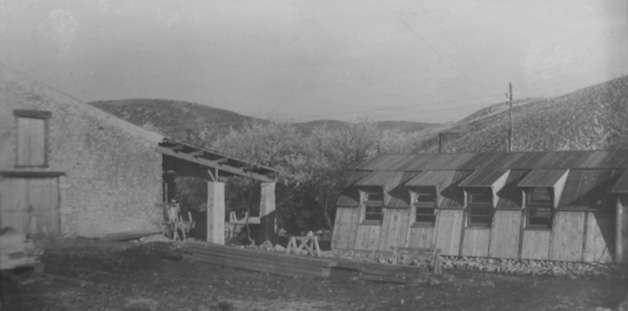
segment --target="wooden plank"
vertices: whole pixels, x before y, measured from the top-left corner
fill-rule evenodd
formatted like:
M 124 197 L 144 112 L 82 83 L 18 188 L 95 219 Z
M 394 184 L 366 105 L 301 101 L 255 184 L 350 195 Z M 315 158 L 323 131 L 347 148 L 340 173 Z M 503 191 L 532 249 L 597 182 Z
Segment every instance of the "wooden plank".
M 584 250 L 583 249 L 582 261 L 586 262 L 607 263 L 612 263 L 613 259 L 608 248 L 614 247 L 608 243 L 610 242 L 604 239 L 603 230 L 607 230 L 614 234 L 612 231 L 614 219 L 611 214 L 601 214 L 596 215 L 592 212 L 588 212 L 586 227 L 587 225 L 587 232 Z
M 349 242 L 352 234 L 351 230 L 355 227 L 353 226 L 354 218 L 354 214 L 358 208 L 352 207 L 338 207 L 336 213 L 336 217 L 334 226 L 334 230 L 332 238 L 332 249 L 352 249 L 354 244 Z M 355 237 L 355 233 L 353 233 L 353 237 Z
M 30 166 L 41 166 L 45 165 L 45 119 L 30 119 L 30 128 L 29 151 L 29 162 Z
M 59 217 L 58 210 L 59 194 L 57 178 L 33 178 L 28 180 L 28 197 L 29 203 L 32 208 L 31 219 L 31 233 L 38 233 L 52 235 L 59 233 Z
M 580 261 L 582 257 L 582 252 L 585 212 L 561 212 L 559 211 L 555 213 L 553 227 L 552 229 L 553 233 L 551 242 L 552 246 L 549 259 L 551 260 L 564 261 Z
M 13 228 L 17 233 L 24 234 L 30 233 L 30 212 L 29 214 L 27 183 L 26 179 L 18 178 L 9 178 L 0 180 L 0 228 L 9 227 Z
M 348 234 L 347 243 L 348 249 L 356 249 L 356 245 L 359 224 L 361 220 L 362 210 L 359 206 L 358 208 L 352 209 L 350 216 L 351 216 L 349 224 L 347 228 Z
M 18 118 L 17 121 L 18 126 L 17 141 L 17 166 L 30 166 L 30 159 L 29 155 L 30 151 L 30 118 Z
M 292 267 L 270 262 L 256 262 L 251 260 L 215 257 L 211 256 L 205 256 L 196 254 L 194 255 L 186 255 L 185 258 L 204 262 L 214 264 L 247 270 L 291 276 L 308 276 L 329 277 L 329 268 L 321 268 L 318 270 L 307 270 L 300 267 Z
M 489 251 L 489 257 L 502 258 L 509 258 L 513 259 L 518 257 L 519 241 L 520 240 L 521 214 L 521 210 L 496 210 L 494 214 L 494 218 L 491 230 L 492 230 Z
M 523 235 L 521 251 L 521 259 L 532 259 L 545 260 L 549 259 L 549 249 L 551 230 L 524 230 Z
M 360 250 L 378 250 L 379 235 L 381 230 L 381 225 L 359 225 L 357 230 L 356 237 L 356 243 L 355 249 Z
M 344 249 L 348 248 L 347 243 L 348 235 L 347 228 L 349 223 L 350 213 L 349 208 L 345 207 L 337 207 L 335 219 L 331 244 L 331 249 Z
M 439 223 L 436 229 L 436 243 L 435 247 L 441 249 L 443 255 L 459 256 L 459 249 L 461 233 L 463 214 L 463 210 L 440 210 L 438 215 Z
M 126 232 L 121 232 L 109 234 L 103 235 L 105 236 L 100 237 L 100 240 L 107 241 L 125 241 L 138 239 L 146 236 L 158 234 L 163 233 L 160 231 L 130 231 Z
M 422 248 L 433 248 L 433 237 L 435 229 L 434 227 L 421 227 L 413 226 L 409 229 L 411 230 L 409 239 L 408 244 L 409 247 Z
M 403 229 L 407 228 L 409 209 L 388 209 L 387 208 L 379 237 L 378 251 L 386 251 L 390 250 L 390 246 L 404 246 L 406 231 Z
M 293 257 L 280 255 L 275 253 L 268 253 L 268 255 L 264 255 L 253 252 L 231 253 L 233 252 L 217 252 L 207 251 L 195 250 L 190 253 L 207 256 L 222 257 L 227 257 L 235 259 L 239 259 L 255 261 L 260 261 L 279 262 L 287 264 L 294 264 L 304 266 L 329 267 L 333 265 L 333 261 L 325 260 L 314 260 L 313 257 L 297 256 Z
M 302 264 L 319 265 L 330 266 L 334 264 L 333 260 L 327 258 L 306 256 L 300 256 L 283 253 L 279 253 L 242 249 L 224 246 L 225 247 L 216 247 L 212 246 L 206 247 L 205 246 L 196 244 L 197 245 L 188 245 L 187 248 L 192 253 L 211 255 L 217 254 L 243 258 L 248 258 L 252 260 L 260 260 L 267 259 L 275 261 L 290 261 Z M 190 244 L 192 243 L 188 242 L 186 243 Z
M 462 256 L 488 257 L 489 238 L 491 232 L 489 228 L 466 228 L 464 231 L 464 240 L 462 248 Z
M 268 256 L 251 252 L 232 253 L 224 252 L 208 252 L 196 251 L 192 254 L 195 254 L 204 256 L 228 258 L 253 261 L 258 262 L 268 262 L 279 263 L 291 266 L 297 266 L 305 268 L 313 268 L 330 267 L 335 265 L 334 261 L 326 259 L 320 258 L 300 256 L 284 256 L 288 254 L 272 253 L 268 252 Z

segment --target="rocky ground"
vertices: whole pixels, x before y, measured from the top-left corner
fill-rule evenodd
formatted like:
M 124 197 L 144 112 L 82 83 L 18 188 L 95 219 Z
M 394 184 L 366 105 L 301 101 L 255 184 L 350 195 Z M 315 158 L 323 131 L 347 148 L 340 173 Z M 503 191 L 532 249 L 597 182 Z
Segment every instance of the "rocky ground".
M 48 242 L 42 259 L 45 264 L 45 274 L 17 273 L 2 277 L 2 310 L 188 310 L 193 311 L 218 310 L 527 310 L 627 310 L 625 303 L 628 291 L 628 282 L 622 273 L 582 274 L 575 278 L 528 274 L 520 275 L 482 271 L 478 269 L 453 269 L 445 269 L 444 275 L 427 283 L 404 285 L 348 280 L 285 277 L 214 266 L 200 262 L 188 261 L 182 258 L 182 244 L 158 243 L 101 242 L 85 240 L 61 240 Z

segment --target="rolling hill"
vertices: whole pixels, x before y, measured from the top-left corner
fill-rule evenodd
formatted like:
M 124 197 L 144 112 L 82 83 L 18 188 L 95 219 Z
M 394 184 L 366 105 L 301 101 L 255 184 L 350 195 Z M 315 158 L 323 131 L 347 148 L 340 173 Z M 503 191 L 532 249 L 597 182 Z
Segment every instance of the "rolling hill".
M 526 98 L 513 101 L 512 118 L 512 151 L 586 150 L 597 149 L 628 149 L 628 75 L 607 82 L 585 88 L 560 96 L 549 98 Z M 244 124 L 251 121 L 268 122 L 225 110 L 188 102 L 154 99 L 127 99 L 129 100 L 97 101 L 90 104 L 130 122 L 172 138 L 196 143 L 209 140 L 214 135 L 225 133 L 231 128 L 238 129 Z M 382 130 L 395 129 L 407 133 L 418 133 L 422 139 L 417 143 L 414 152 L 438 152 L 438 134 L 443 132 L 445 140 L 444 152 L 483 152 L 508 150 L 509 109 L 507 103 L 503 102 L 479 110 L 458 122 L 441 125 L 406 121 L 379 121 L 377 127 Z M 331 120 L 317 120 L 293 124 L 306 132 L 317 127 L 336 129 L 346 126 L 346 122 Z
M 512 151 L 588 150 L 599 149 L 628 149 L 628 75 L 607 82 L 585 88 L 558 97 L 520 100 L 513 105 L 512 118 Z M 445 133 L 445 152 L 473 152 L 504 151 L 508 150 L 509 115 L 506 103 L 501 103 L 480 110 L 459 122 L 429 129 L 430 134 L 426 133 L 426 140 L 415 151 L 420 152 L 436 152 L 438 148 L 438 133 Z
M 268 121 L 242 115 L 226 110 L 188 102 L 158 99 L 127 99 L 125 100 L 97 101 L 88 103 L 94 106 L 125 120 L 149 130 L 163 134 L 174 139 L 188 141 L 193 143 L 209 139 L 214 135 L 225 133 L 231 128 L 238 129 L 246 123 L 254 121 L 263 122 Z M 402 132 L 415 132 L 437 125 L 427 123 L 404 121 L 383 121 L 377 123 L 377 127 L 382 130 L 389 129 L 396 129 Z M 330 130 L 341 128 L 348 125 L 347 122 L 332 120 L 316 120 L 307 122 L 295 123 L 293 124 L 306 132 L 316 128 L 324 128 Z
M 155 99 L 127 99 L 123 100 L 95 101 L 89 104 L 125 120 L 149 130 L 163 134 L 168 137 L 179 140 L 194 142 L 209 139 L 214 135 L 225 133 L 231 128 L 238 129 L 245 123 L 255 121 L 266 122 L 263 120 L 238 114 L 230 111 L 188 102 L 171 100 Z

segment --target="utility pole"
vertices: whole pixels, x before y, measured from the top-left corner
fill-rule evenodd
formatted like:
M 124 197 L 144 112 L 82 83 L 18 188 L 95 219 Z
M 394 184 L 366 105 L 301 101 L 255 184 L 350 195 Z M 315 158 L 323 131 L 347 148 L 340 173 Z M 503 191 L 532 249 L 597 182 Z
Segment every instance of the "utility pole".
M 508 140 L 508 152 L 512 152 L 512 131 L 513 127 L 512 120 L 512 102 L 513 98 L 512 89 L 512 85 L 509 81 L 509 91 L 508 95 L 509 99 L 509 121 Z

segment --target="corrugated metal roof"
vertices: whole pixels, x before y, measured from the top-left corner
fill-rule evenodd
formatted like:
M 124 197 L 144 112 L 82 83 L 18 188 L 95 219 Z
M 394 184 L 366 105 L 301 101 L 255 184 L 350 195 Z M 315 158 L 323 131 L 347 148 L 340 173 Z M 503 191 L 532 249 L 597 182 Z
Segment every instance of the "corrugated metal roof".
M 401 166 L 407 162 L 412 160 L 416 157 L 413 155 L 381 155 L 361 164 L 353 169 L 360 170 L 398 170 L 397 168 Z
M 404 173 L 402 172 L 375 171 L 367 175 L 358 181 L 353 184 L 356 186 L 389 186 L 393 184 L 396 186 L 401 179 Z
M 501 209 L 521 209 L 522 205 L 522 197 L 523 197 L 521 188 L 518 187 L 518 185 L 525 177 L 530 171 L 524 170 L 511 170 L 510 174 L 506 183 L 504 187 L 497 193 L 499 198 L 496 208 Z
M 410 171 L 441 170 L 466 170 L 489 169 L 543 169 L 547 170 L 556 169 L 591 169 L 595 168 L 604 169 L 628 168 L 628 151 L 569 151 L 547 152 L 516 152 L 508 153 L 504 152 L 480 153 L 446 154 L 387 155 L 381 155 L 356 167 L 356 169 L 367 170 Z
M 612 210 L 614 206 L 614 202 L 612 199 L 610 190 L 616 182 L 620 176 L 622 170 L 571 170 L 568 175 L 560 202 L 558 208 L 569 210 L 584 210 L 588 209 L 607 210 Z
M 348 207 L 356 207 L 359 205 L 359 201 L 360 197 L 358 189 L 354 187 L 348 187 L 342 192 L 338 199 L 336 204 L 337 206 Z
M 471 171 L 456 171 L 451 183 L 440 193 L 443 195 L 443 202 L 441 203 L 441 207 L 446 208 L 462 208 L 464 204 L 464 194 L 463 189 L 459 187 L 459 183 L 474 172 Z
M 615 184 L 613 188 L 612 189 L 613 192 L 618 193 L 628 193 L 628 171 L 625 171 Z
M 567 170 L 533 170 L 517 185 L 520 187 L 553 187 L 560 178 L 565 174 Z
M 482 169 L 484 170 L 479 170 L 475 172 L 460 183 L 460 187 L 490 187 L 494 183 L 508 171 L 506 170 L 490 170 Z
M 372 173 L 371 171 L 352 171 L 351 175 L 347 183 L 347 186 L 350 186 L 354 184 L 366 176 Z
M 441 191 L 444 185 L 448 185 L 452 180 L 455 174 L 455 171 L 423 171 L 417 175 L 413 178 L 407 181 L 404 185 L 407 186 L 439 186 Z
M 409 206 L 410 198 L 408 189 L 404 186 L 405 182 L 411 179 L 419 173 L 413 172 L 406 172 L 402 177 L 400 181 L 398 186 L 392 189 L 389 193 L 390 199 L 387 206 L 393 208 L 405 208 Z
M 344 190 L 340 195 L 337 201 L 336 205 L 338 206 L 353 207 L 357 207 L 359 204 L 359 192 L 353 185 L 358 181 L 368 175 L 372 173 L 371 171 L 352 171 L 351 175 Z

